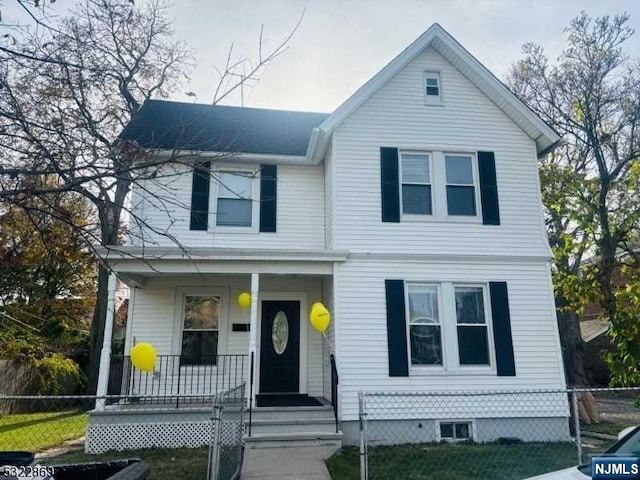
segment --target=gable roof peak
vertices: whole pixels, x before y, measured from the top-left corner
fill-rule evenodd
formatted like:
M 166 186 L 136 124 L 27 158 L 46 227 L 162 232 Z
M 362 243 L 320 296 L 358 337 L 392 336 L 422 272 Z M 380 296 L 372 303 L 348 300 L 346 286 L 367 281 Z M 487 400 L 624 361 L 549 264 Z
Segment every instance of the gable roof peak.
M 438 23 L 433 23 L 428 29 L 346 100 L 314 130 L 307 154 L 310 158 L 322 158 L 334 129 L 343 122 L 383 86 L 427 48 L 431 46 L 491 100 L 535 142 L 538 155 L 542 156 L 560 142 L 560 136 L 536 114 L 531 110 L 492 73 L 471 54 L 450 34 Z

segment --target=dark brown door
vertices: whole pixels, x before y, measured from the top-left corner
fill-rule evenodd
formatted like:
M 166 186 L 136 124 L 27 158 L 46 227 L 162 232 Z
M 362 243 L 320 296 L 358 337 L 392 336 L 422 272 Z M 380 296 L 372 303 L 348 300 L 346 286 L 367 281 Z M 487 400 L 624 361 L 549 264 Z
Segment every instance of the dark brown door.
M 299 393 L 300 325 L 300 301 L 262 301 L 260 361 L 260 393 Z

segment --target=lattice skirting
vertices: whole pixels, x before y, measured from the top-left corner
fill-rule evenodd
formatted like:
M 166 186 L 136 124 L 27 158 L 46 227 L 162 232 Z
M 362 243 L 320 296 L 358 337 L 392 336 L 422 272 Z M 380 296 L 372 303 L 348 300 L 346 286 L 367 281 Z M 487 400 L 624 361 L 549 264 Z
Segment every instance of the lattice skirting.
M 206 421 L 137 423 L 94 423 L 90 422 L 86 431 L 85 452 L 93 454 L 101 453 L 111 450 L 118 450 L 118 451 L 149 448 L 195 448 L 209 446 L 213 438 L 214 426 L 210 421 Z M 237 423 L 223 423 L 221 427 L 221 445 L 238 445 L 241 440 L 242 434 Z

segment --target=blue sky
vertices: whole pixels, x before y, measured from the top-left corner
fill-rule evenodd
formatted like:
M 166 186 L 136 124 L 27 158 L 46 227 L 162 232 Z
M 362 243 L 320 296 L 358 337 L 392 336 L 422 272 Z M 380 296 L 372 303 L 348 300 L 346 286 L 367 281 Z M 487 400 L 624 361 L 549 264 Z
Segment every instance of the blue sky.
M 293 27 L 304 12 L 302 23 L 290 43 L 288 51 L 269 66 L 258 83 L 245 90 L 244 101 L 245 106 L 330 112 L 334 109 L 433 23 L 438 22 L 500 78 L 504 78 L 511 64 L 521 57 L 520 49 L 524 42 L 533 41 L 542 45 L 551 57 L 555 58 L 564 44 L 563 30 L 582 9 L 592 16 L 628 12 L 631 16 L 631 24 L 638 32 L 628 44 L 628 52 L 640 53 L 640 0 L 318 0 L 178 0 L 171 9 L 177 35 L 193 46 L 196 56 L 196 64 L 191 83 L 173 97 L 177 100 L 194 101 L 183 93 L 190 91 L 197 93 L 197 102 L 210 103 L 217 78 L 214 66 L 223 67 L 229 46 L 233 43 L 235 53 L 255 59 L 261 24 L 265 29 L 265 48 L 277 44 Z M 3 16 L 8 19 L 11 14 L 12 0 L 0 0 L 3 4 Z M 240 105 L 239 95 L 234 95 L 223 103 Z M 58 0 L 55 4 L 56 9 L 74 3 L 70 0 Z

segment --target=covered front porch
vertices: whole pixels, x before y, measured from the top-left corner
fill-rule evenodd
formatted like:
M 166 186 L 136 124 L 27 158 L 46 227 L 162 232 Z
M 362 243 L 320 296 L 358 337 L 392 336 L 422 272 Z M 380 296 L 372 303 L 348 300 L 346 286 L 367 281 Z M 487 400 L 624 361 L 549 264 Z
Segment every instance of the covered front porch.
M 216 394 L 245 383 L 249 408 L 331 408 L 337 417 L 337 371 L 334 361 L 334 324 L 329 328 L 325 337 L 309 325 L 308 312 L 313 302 L 321 302 L 333 311 L 333 275 L 335 263 L 345 259 L 346 255 L 322 252 L 250 257 L 245 253 L 224 251 L 208 255 L 208 259 L 183 258 L 179 260 L 165 254 L 155 259 L 140 260 L 122 255 L 109 259 L 118 277 L 131 288 L 124 352 L 111 352 L 111 326 L 107 324 L 100 376 L 100 394 L 121 396 L 97 404 L 93 417 L 102 419 L 121 410 L 130 411 L 133 403 L 148 415 L 153 411 L 155 420 L 172 415 L 171 411 L 199 408 L 206 410 Z M 149 342 L 159 353 L 154 371 L 148 374 L 133 367 L 128 352 L 138 342 Z M 251 294 L 250 308 L 242 308 L 237 299 L 243 291 Z

